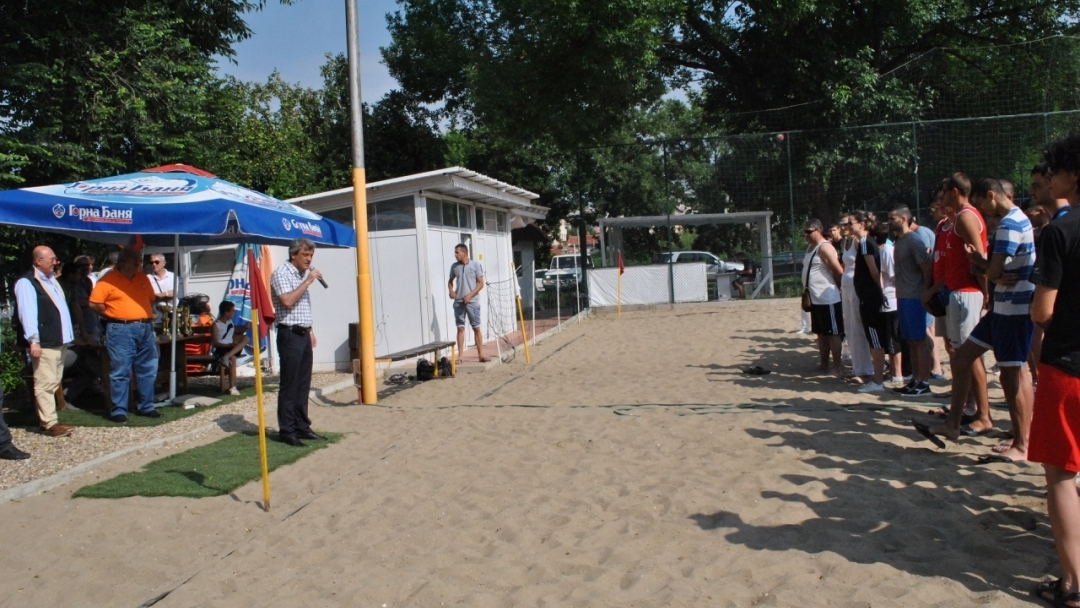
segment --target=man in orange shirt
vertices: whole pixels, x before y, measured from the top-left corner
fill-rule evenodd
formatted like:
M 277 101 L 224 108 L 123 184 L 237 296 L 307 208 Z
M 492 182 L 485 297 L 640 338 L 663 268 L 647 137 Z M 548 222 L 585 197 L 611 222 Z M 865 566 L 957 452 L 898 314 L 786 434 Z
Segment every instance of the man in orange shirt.
M 110 417 L 113 422 L 126 424 L 130 377 L 134 368 L 139 399 L 136 414 L 153 418 L 162 416 L 153 406 L 154 388 L 158 365 L 158 353 L 152 322 L 152 303 L 155 298 L 155 290 L 142 270 L 142 254 L 134 249 L 122 249 L 119 254 L 115 270 L 101 277 L 89 297 L 89 306 L 104 319 L 106 324 L 105 341 L 111 364 L 110 381 L 112 405 Z

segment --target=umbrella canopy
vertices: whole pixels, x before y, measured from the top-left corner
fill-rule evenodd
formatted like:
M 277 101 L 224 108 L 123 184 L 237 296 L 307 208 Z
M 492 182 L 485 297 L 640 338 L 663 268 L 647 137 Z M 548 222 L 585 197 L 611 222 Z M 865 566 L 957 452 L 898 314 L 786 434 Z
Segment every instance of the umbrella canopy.
M 296 237 L 307 237 L 321 247 L 355 247 L 355 233 L 351 228 L 272 197 L 217 178 L 204 171 L 183 166 L 147 170 L 137 173 L 57 185 L 0 191 L 0 223 L 32 229 L 66 234 L 91 241 L 130 245 L 140 236 L 144 245 L 165 247 L 174 246 L 178 234 L 180 246 L 210 246 L 242 242 L 262 244 L 287 245 Z

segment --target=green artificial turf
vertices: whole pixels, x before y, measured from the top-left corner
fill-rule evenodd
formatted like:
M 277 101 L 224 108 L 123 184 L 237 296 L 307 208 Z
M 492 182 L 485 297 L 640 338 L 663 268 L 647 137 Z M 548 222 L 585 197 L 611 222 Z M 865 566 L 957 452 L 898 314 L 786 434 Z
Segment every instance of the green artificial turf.
M 242 399 L 255 396 L 255 387 L 250 387 L 240 390 L 240 395 L 221 394 L 216 385 L 189 385 L 188 394 L 212 397 L 221 401 L 211 406 L 198 406 L 192 409 L 185 409 L 181 406 L 167 406 L 156 408 L 163 415 L 157 419 L 140 416 L 134 413 L 134 408 L 128 411 L 128 423 L 115 423 L 110 420 L 110 413 L 101 400 L 93 404 L 96 409 L 80 409 L 70 408 L 57 412 L 59 423 L 80 427 L 146 427 L 157 426 L 177 420 Z M 10 410 L 4 414 L 6 422 L 13 427 L 38 427 L 39 423 L 35 408 L 19 410 Z M 276 390 L 277 386 L 264 386 L 264 393 Z
M 257 433 L 238 433 L 212 443 L 198 447 L 149 463 L 141 471 L 125 473 L 111 479 L 81 488 L 72 496 L 91 498 L 121 498 L 135 496 L 155 497 L 166 496 L 198 498 L 225 495 L 261 476 L 261 469 Z M 305 441 L 305 447 L 297 448 L 267 438 L 268 466 L 271 471 L 288 464 L 343 438 L 341 433 L 325 433 L 327 441 Z

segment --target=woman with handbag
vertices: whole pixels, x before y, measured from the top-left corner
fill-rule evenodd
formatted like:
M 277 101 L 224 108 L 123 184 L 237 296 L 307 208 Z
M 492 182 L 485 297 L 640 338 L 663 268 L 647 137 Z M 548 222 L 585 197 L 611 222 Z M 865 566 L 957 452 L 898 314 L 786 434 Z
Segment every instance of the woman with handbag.
M 817 337 L 819 352 L 819 371 L 829 370 L 829 358 L 831 353 L 833 374 L 842 379 L 841 345 L 844 332 L 844 326 L 840 288 L 840 281 L 843 271 L 835 249 L 822 232 L 822 226 L 819 220 L 811 219 L 804 226 L 804 236 L 809 244 L 803 264 L 803 290 L 802 307 L 811 314 L 811 330 Z

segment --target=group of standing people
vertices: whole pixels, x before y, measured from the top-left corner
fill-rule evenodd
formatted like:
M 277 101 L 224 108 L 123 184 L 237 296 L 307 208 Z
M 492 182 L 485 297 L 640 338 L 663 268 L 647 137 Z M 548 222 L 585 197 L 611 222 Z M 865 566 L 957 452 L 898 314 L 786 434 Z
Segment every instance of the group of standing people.
M 162 416 L 154 406 L 154 386 L 157 376 L 159 355 L 153 323 L 155 317 L 160 317 L 161 307 L 173 299 L 176 287 L 175 277 L 165 266 L 165 258 L 160 254 L 150 255 L 151 273 L 143 273 L 143 254 L 136 249 L 126 248 L 109 254 L 105 268 L 94 274 L 95 257 L 87 254 L 77 256 L 61 276 L 62 264 L 50 247 L 41 244 L 32 251 L 32 268 L 15 283 L 15 312 L 13 316 L 17 342 L 25 351 L 33 371 L 34 400 L 42 434 L 51 437 L 68 436 L 75 429 L 58 421 L 56 395 L 67 375 L 69 381 L 65 391 L 68 399 L 73 399 L 87 390 L 96 391 L 95 382 L 109 382 L 109 419 L 116 423 L 127 423 L 132 376 L 136 387 L 136 415 L 157 418 Z M 29 454 L 14 445 L 10 432 L 0 416 L 0 459 L 17 460 L 29 458 Z M 230 360 L 235 354 L 233 338 L 215 332 L 214 347 L 224 360 Z M 99 351 L 103 346 L 110 361 L 109 379 L 101 378 L 102 365 Z M 4 401 L 0 386 L 0 407 Z M 231 392 L 235 394 L 235 375 Z
M 898 360 L 888 366 L 897 385 L 891 390 L 908 398 L 931 395 L 929 381 L 940 373 L 935 334 L 943 339 L 952 374 L 949 406 L 937 410 L 945 419 L 934 426 L 911 420 L 918 433 L 942 445 L 940 437 L 955 441 L 961 437 L 996 436 L 1005 439 L 977 461 L 983 463 L 1032 461 L 1043 464 L 1048 490 L 1048 510 L 1063 577 L 1039 584 L 1036 594 L 1058 606 L 1080 607 L 1080 501 L 1075 484 L 1080 467 L 1080 314 L 1080 213 L 1068 212 L 1080 204 L 1080 133 L 1074 133 L 1046 147 L 1042 161 L 1031 170 L 1030 198 L 1021 209 L 1014 200 L 1014 185 L 1007 180 L 989 177 L 973 182 L 959 171 L 943 179 L 931 208 L 936 229 L 920 226 L 905 205 L 892 209 L 887 224 L 877 224 L 872 214 L 860 210 L 844 216 L 839 225 L 847 235 L 827 235 L 818 219 L 805 223 L 808 245 L 802 277 L 811 302 L 811 330 L 818 338 L 820 368 L 843 376 L 841 344 L 846 335 L 851 356 L 852 378 L 864 393 L 884 392 L 885 357 L 900 352 L 895 342 L 905 341 L 913 373 L 905 383 Z M 987 371 L 982 355 L 993 350 L 1012 426 L 1011 432 L 994 429 L 987 393 Z

